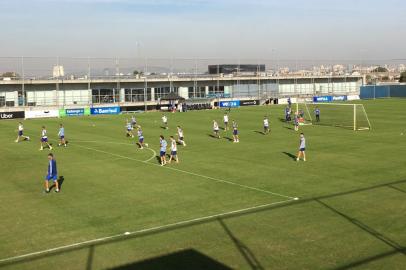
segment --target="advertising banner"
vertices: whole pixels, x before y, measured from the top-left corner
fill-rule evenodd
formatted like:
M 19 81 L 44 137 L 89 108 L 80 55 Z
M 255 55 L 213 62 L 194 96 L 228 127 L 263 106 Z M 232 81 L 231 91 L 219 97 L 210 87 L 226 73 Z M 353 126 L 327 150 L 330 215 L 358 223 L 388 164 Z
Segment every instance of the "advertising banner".
M 240 106 L 248 106 L 259 105 L 260 103 L 260 101 L 258 100 L 241 100 L 240 102 Z
M 15 119 L 20 118 L 24 118 L 25 116 L 25 112 L 23 111 L 15 111 L 13 112 L 0 112 L 0 120 Z
M 42 111 L 38 110 L 28 111 L 29 110 L 25 111 L 25 117 L 26 119 L 35 118 L 46 118 L 59 117 L 59 110 L 48 110 Z
M 120 107 L 102 107 L 98 108 L 92 108 L 91 107 L 90 112 L 92 115 L 96 115 L 113 114 L 119 114 L 120 112 Z
M 331 102 L 332 100 L 332 96 L 317 96 L 313 97 L 313 102 Z
M 324 102 L 341 101 L 345 101 L 347 100 L 347 96 L 345 95 L 341 95 L 343 96 L 317 96 L 313 97 L 313 102 Z
M 240 106 L 240 101 L 238 100 L 234 101 L 221 101 L 220 104 L 220 108 L 225 108 L 223 107 L 230 108 L 235 108 Z

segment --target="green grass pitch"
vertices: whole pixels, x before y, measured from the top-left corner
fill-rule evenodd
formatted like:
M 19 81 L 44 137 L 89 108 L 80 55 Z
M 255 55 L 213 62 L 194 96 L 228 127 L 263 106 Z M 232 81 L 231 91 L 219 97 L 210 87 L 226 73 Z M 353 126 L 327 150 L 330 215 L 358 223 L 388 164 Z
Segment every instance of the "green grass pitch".
M 230 142 L 231 132 L 221 131 L 222 139 L 211 138 L 213 118 L 222 126 L 223 110 L 202 111 L 168 114 L 169 130 L 161 129 L 161 113 L 144 113 L 136 115 L 150 149 L 137 149 L 134 139 L 125 137 L 125 121 L 128 115 L 28 120 L 24 121 L 25 132 L 32 140 L 14 143 L 18 121 L 0 121 L 0 269 L 349 269 L 406 269 L 406 99 L 362 101 L 373 126 L 371 131 L 355 131 L 327 126 L 301 126 L 307 140 L 307 162 L 297 162 L 292 158 L 298 151 L 299 135 L 283 122 L 283 106 L 247 107 L 231 110 L 230 119 L 237 119 L 240 132 L 240 143 Z M 58 124 L 63 122 L 69 144 L 67 148 L 56 147 L 53 151 L 58 164 L 58 172 L 64 179 L 60 193 L 43 194 L 43 180 L 46 173 L 48 149 L 39 152 L 40 126 L 46 125 L 51 142 L 56 146 Z M 175 135 L 177 125 L 183 126 L 187 147 L 178 146 L 180 163 L 160 167 L 154 153 L 159 151 L 159 135 Z M 263 115 L 270 115 L 271 135 L 261 135 Z

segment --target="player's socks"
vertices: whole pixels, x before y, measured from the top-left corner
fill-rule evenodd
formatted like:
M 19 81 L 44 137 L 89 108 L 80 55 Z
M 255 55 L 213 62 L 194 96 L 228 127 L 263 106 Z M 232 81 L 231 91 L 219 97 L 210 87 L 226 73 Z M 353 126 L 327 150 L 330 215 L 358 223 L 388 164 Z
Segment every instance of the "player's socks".
M 18 140 L 15 140 L 16 143 L 18 143 Z
M 56 188 L 55 193 L 58 193 L 59 191 L 59 189 L 57 189 Z
M 296 161 L 299 161 L 299 158 L 296 158 Z
M 49 193 L 50 192 L 49 187 L 47 190 L 46 188 L 46 193 Z
M 305 161 L 306 161 L 306 159 L 302 160 Z

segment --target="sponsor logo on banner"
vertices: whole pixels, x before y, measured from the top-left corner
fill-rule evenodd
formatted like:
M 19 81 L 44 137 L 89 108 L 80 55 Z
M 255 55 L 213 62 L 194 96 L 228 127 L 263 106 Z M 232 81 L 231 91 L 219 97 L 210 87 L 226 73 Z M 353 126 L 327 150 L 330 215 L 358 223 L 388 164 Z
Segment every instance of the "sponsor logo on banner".
M 332 99 L 334 101 L 346 101 L 347 100 L 347 96 L 343 95 L 344 96 L 333 96 Z
M 81 109 L 66 109 L 65 112 L 66 116 L 83 116 L 85 111 L 82 107 Z
M 15 112 L 1 112 L 0 115 L 0 120 L 14 119 L 19 118 L 24 118 L 25 114 L 24 111 L 17 111 Z
M 259 105 L 259 100 L 244 100 L 246 101 L 241 100 L 240 102 L 240 106 L 246 106 Z
M 234 101 L 221 101 L 220 104 L 221 109 L 223 107 L 232 108 L 239 107 L 240 105 L 240 101 L 238 100 Z
M 25 111 L 25 117 L 26 119 L 35 118 L 46 118 L 59 117 L 59 110 L 49 110 L 45 111 L 35 110 L 32 111 L 29 110 Z
M 215 94 L 207 94 L 207 96 L 205 97 L 210 98 L 229 98 L 232 96 L 228 93 L 219 93 Z
M 332 100 L 332 96 L 317 96 L 313 97 L 313 102 L 331 102 Z
M 109 114 L 119 114 L 120 112 L 120 107 L 102 107 L 100 108 L 91 108 L 90 112 L 91 112 L 92 115 Z

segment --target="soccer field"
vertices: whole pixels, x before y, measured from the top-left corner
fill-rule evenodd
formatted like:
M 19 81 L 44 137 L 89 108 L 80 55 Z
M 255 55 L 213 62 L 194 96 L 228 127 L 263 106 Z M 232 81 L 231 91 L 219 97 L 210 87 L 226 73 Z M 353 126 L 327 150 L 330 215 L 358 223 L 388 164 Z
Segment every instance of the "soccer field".
M 237 119 L 241 143 L 232 143 L 232 131 L 221 131 L 221 139 L 212 138 L 212 120 L 216 119 L 221 127 L 224 110 L 216 110 L 169 114 L 169 130 L 161 128 L 161 113 L 153 112 L 136 114 L 137 121 L 143 128 L 145 139 L 150 147 L 141 150 L 135 145 L 136 139 L 125 137 L 125 122 L 129 115 L 109 116 L 91 116 L 23 121 L 25 132 L 32 140 L 15 143 L 18 121 L 0 121 L 0 199 L 0 269 L 349 269 L 406 269 L 406 99 L 362 101 L 373 127 L 370 131 L 356 131 L 328 126 L 300 126 L 306 137 L 306 162 L 294 160 L 299 146 L 299 133 L 294 131 L 292 126 L 281 121 L 284 117 L 283 106 L 247 107 L 231 110 L 229 119 Z M 49 150 L 39 151 L 41 126 L 45 124 L 51 142 L 56 146 L 59 123 L 64 123 L 68 147 L 54 147 L 53 152 L 57 161 L 59 175 L 63 180 L 60 193 L 43 193 L 43 186 Z M 178 146 L 180 163 L 161 167 L 156 156 L 159 151 L 159 135 L 175 135 L 177 125 L 183 126 L 187 147 Z M 262 120 L 265 115 L 270 116 L 271 134 L 262 135 Z

